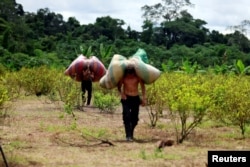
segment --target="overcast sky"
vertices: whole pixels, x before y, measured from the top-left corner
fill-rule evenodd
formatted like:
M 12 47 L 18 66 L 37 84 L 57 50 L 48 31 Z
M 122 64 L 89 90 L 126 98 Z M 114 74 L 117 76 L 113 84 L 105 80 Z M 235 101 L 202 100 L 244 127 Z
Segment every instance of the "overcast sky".
M 129 25 L 133 30 L 141 31 L 142 21 L 142 14 L 141 7 L 145 5 L 153 5 L 157 3 L 162 2 L 162 0 L 95 0 L 31 0 L 16 0 L 17 3 L 22 4 L 24 11 L 29 12 L 34 12 L 36 13 L 38 9 L 45 8 L 49 8 L 51 12 L 59 13 L 63 15 L 65 21 L 67 21 L 68 17 L 75 17 L 81 24 L 85 24 L 94 23 L 97 17 L 109 16 L 115 19 L 120 19 L 126 22 L 126 27 Z M 201 19 L 207 22 L 206 27 L 210 30 L 216 30 L 222 33 L 227 33 L 226 28 L 229 26 L 239 25 L 244 20 L 250 20 L 250 9 L 249 11 L 250 4 L 250 0 L 189 0 L 196 6 L 193 8 L 189 8 L 188 11 L 196 19 Z

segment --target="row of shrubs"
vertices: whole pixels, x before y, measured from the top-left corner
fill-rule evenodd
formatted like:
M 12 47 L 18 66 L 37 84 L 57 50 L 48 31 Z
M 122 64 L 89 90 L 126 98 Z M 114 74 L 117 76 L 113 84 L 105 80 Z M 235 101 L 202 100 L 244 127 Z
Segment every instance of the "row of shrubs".
M 245 137 L 246 130 L 250 122 L 250 77 L 245 75 L 225 74 L 203 73 L 189 74 L 181 72 L 173 72 L 169 73 L 164 73 L 154 84 L 147 86 L 148 101 L 151 125 L 155 126 L 159 117 L 163 114 L 167 114 L 168 116 L 175 125 L 176 137 L 178 142 L 181 143 L 192 131 L 196 127 L 208 119 L 216 121 L 228 126 L 229 125 L 239 127 L 242 137 Z
M 250 80 L 249 76 L 243 75 L 227 74 L 199 73 L 167 72 L 162 74 L 160 78 L 155 83 L 146 86 L 149 116 L 151 126 L 156 126 L 160 117 L 167 114 L 175 126 L 176 136 L 177 142 L 181 143 L 192 131 L 195 128 L 207 119 L 215 120 L 227 125 L 235 125 L 239 127 L 241 131 L 241 135 L 245 138 L 246 129 L 250 122 Z M 45 66 L 29 69 L 24 68 L 15 72 L 1 71 L 0 86 L 0 107 L 1 117 L 5 116 L 9 106 L 11 106 L 11 102 L 23 96 L 35 95 L 38 96 L 44 96 L 52 102 L 63 102 L 63 106 L 62 110 L 73 115 L 74 108 L 81 105 L 81 94 L 80 83 L 75 81 L 69 77 L 64 75 L 64 70 L 49 68 Z M 98 83 L 94 83 L 93 92 L 93 97 L 94 105 L 103 112 L 113 113 L 119 104 L 119 97 L 116 90 L 112 90 L 102 89 Z
M 73 112 L 73 109 L 81 104 L 81 93 L 80 82 L 75 81 L 69 77 L 64 75 L 64 70 L 49 68 L 45 66 L 40 67 L 32 68 L 23 68 L 19 71 L 12 72 L 4 71 L 1 72 L 0 89 L 0 100 L 1 114 L 3 114 L 3 109 L 9 104 L 13 101 L 23 96 L 44 96 L 52 102 L 63 102 L 64 106 L 64 110 L 68 112 Z M 114 112 L 115 108 L 119 103 L 117 96 L 113 90 L 105 90 L 100 87 L 98 83 L 94 83 L 94 105 L 104 112 Z

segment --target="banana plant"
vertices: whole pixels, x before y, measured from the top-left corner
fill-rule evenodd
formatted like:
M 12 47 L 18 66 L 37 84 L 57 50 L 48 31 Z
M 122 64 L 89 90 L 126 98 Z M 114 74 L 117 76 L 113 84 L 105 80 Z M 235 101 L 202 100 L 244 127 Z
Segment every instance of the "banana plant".
M 213 72 L 216 74 L 224 74 L 228 72 L 229 72 L 229 66 L 225 64 L 219 65 L 215 64 L 213 68 Z
M 175 64 L 172 60 L 168 60 L 166 65 L 164 62 L 163 64 L 162 62 L 161 67 L 164 72 L 169 72 L 177 68 L 177 64 Z
M 104 64 L 108 64 L 109 59 L 110 60 L 112 52 L 113 47 L 112 46 L 108 46 L 106 49 L 103 44 L 100 44 L 100 52 L 101 60 Z
M 249 74 L 250 70 L 250 66 L 245 66 L 243 62 L 241 61 L 243 60 L 237 60 L 235 64 L 235 65 L 234 69 L 235 67 L 235 73 L 240 75 Z
M 92 48 L 92 46 L 90 46 L 86 49 L 85 50 L 83 46 L 80 46 L 80 53 L 82 54 L 88 58 L 93 55 Z M 76 53 L 78 56 L 77 50 Z
M 191 64 L 191 62 L 187 60 L 184 61 L 182 61 L 182 64 L 181 68 L 184 72 L 188 74 L 192 74 L 196 73 L 199 67 L 199 66 L 196 61 L 194 64 Z

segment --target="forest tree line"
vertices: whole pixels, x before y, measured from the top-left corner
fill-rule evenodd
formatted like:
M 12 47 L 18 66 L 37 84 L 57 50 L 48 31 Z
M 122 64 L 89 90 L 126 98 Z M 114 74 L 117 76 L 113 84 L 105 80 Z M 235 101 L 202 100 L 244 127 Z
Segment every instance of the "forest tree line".
M 102 60 L 107 68 L 113 54 L 120 54 L 126 57 L 132 56 L 136 52 L 138 48 L 144 49 L 148 53 L 149 63 L 162 70 L 163 67 L 169 70 L 178 70 L 187 62 L 192 65 L 196 64 L 198 69 L 205 69 L 211 67 L 222 67 L 231 68 L 237 60 L 241 60 L 245 66 L 250 66 L 250 42 L 244 31 L 237 26 L 232 26 L 233 33 L 225 35 L 217 31 L 206 28 L 206 21 L 194 17 L 184 8 L 193 5 L 189 0 L 175 1 L 165 0 L 161 3 L 150 6 L 146 5 L 141 7 L 143 20 L 144 19 L 141 32 L 134 30 L 129 26 L 125 27 L 126 23 L 122 20 L 108 16 L 98 17 L 94 23 L 85 25 L 80 23 L 75 17 L 69 17 L 66 22 L 61 14 L 53 12 L 48 8 L 38 9 L 36 13 L 24 12 L 22 4 L 18 4 L 15 0 L 2 0 L 0 4 L 0 63 L 2 68 L 6 68 L 10 70 L 19 70 L 23 67 L 30 68 L 45 65 L 58 68 L 65 68 L 81 53 L 85 53 L 96 56 Z M 107 58 L 102 56 L 103 47 L 110 51 Z M 240 23 L 240 26 L 247 27 L 250 23 L 247 19 Z

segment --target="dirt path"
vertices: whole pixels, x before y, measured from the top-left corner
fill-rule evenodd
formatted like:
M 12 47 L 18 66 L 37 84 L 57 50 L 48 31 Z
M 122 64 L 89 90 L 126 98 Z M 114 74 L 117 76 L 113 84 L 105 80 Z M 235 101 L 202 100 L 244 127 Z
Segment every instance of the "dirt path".
M 136 167 L 140 166 L 147 167 L 164 167 L 168 166 L 175 167 L 190 167 L 200 167 L 204 166 L 207 159 L 207 150 L 217 148 L 236 148 L 241 149 L 249 146 L 249 140 L 242 140 L 236 141 L 230 146 L 225 143 L 213 145 L 213 135 L 204 135 L 196 134 L 195 141 L 188 141 L 181 145 L 174 145 L 170 147 L 165 147 L 161 152 L 157 148 L 157 142 L 162 139 L 173 138 L 170 130 L 164 128 L 166 120 L 162 119 L 159 124 L 163 127 L 153 129 L 148 126 L 149 121 L 147 111 L 143 107 L 140 116 L 140 120 L 135 132 L 137 140 L 133 142 L 128 142 L 124 141 L 124 131 L 122 122 L 120 108 L 113 114 L 108 114 L 100 113 L 99 109 L 87 108 L 83 111 L 75 110 L 76 120 L 70 115 L 64 113 L 61 104 L 52 104 L 46 103 L 44 99 L 33 97 L 16 101 L 13 110 L 9 113 L 9 117 L 5 119 L 4 124 L 0 126 L 0 142 L 5 151 L 9 166 L 22 167 L 117 167 Z M 2 160 L 0 157 L 0 167 Z

